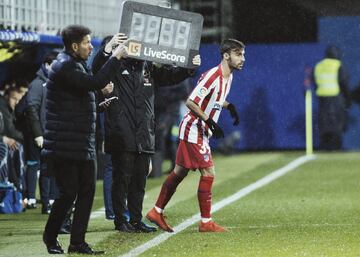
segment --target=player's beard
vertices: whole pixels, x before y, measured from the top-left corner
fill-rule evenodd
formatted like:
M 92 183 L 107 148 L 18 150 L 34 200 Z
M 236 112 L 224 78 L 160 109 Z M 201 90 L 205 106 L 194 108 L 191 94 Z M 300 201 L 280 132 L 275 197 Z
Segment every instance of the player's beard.
M 230 55 L 228 62 L 228 65 L 231 70 L 235 70 L 233 69 L 240 70 L 241 68 L 241 66 L 240 65 L 236 65 L 236 63 L 234 63 Z

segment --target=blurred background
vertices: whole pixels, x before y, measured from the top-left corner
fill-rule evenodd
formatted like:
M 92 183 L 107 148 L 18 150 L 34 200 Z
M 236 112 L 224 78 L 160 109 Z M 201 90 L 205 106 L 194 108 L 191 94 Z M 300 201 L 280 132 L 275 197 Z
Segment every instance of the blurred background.
M 237 38 L 246 44 L 246 61 L 243 71 L 235 73 L 229 100 L 237 105 L 241 118 L 240 127 L 232 127 L 230 116 L 224 111 L 219 122 L 227 134 L 237 133 L 233 146 L 235 150 L 282 150 L 305 149 L 305 123 L 304 82 L 307 78 L 305 72 L 306 68 L 312 68 L 323 58 L 327 45 L 336 45 L 341 49 L 343 65 L 347 68 L 349 75 L 349 87 L 354 90 L 360 82 L 360 2 L 353 0 L 332 1 L 324 0 L 279 0 L 275 1 L 265 0 L 173 0 L 168 2 L 173 8 L 200 13 L 204 16 L 204 24 L 201 47 L 202 63 L 197 75 L 219 63 L 220 57 L 218 50 L 219 43 L 224 39 L 230 37 Z M 94 39 L 93 44 L 97 49 L 103 37 L 118 32 L 122 0 L 0 0 L 0 88 L 19 80 L 32 81 L 44 55 L 54 49 L 62 49 L 62 43 L 58 33 L 65 26 L 73 23 L 87 25 L 93 32 Z M 344 132 L 343 150 L 360 150 L 360 107 L 355 103 L 347 110 L 347 125 Z M 315 148 L 319 145 L 317 109 L 317 98 L 313 97 L 314 144 Z M 157 0 L 144 0 L 140 2 L 152 3 Z M 192 85 L 197 81 L 194 77 Z

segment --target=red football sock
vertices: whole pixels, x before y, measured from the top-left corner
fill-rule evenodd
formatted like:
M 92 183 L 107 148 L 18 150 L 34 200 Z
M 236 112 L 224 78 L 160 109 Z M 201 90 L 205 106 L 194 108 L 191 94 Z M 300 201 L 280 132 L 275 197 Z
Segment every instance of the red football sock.
M 160 207 L 158 208 L 164 209 L 164 208 L 169 201 L 176 190 L 177 186 L 180 184 L 184 177 L 180 177 L 173 171 L 172 171 L 164 182 L 162 186 L 161 190 L 156 203 L 155 206 Z
M 198 189 L 198 198 L 200 209 L 202 219 L 203 218 L 211 218 L 211 213 L 210 215 L 211 209 L 212 195 L 211 191 L 214 178 L 215 177 L 205 176 L 201 176 L 200 179 Z

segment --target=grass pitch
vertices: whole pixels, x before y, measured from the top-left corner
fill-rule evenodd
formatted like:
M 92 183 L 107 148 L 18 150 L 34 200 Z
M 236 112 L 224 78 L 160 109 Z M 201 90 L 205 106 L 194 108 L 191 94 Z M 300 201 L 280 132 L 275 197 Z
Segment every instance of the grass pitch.
M 214 220 L 229 229 L 229 233 L 197 233 L 197 225 L 193 225 L 145 252 L 141 256 L 261 256 L 267 257 L 296 256 L 360 256 L 360 200 L 360 153 L 353 153 L 320 153 L 315 160 L 308 162 L 280 178 L 216 212 L 213 216 Z M 241 154 L 229 157 L 215 157 L 216 175 L 213 192 L 213 203 L 217 202 L 287 164 L 301 155 L 301 153 L 273 153 L 261 153 Z M 17 215 L 0 215 L 0 256 L 49 256 L 40 239 L 47 216 L 39 214 L 40 210 L 36 209 Z M 103 256 L 119 256 L 161 234 L 161 231 L 151 234 L 127 234 L 114 231 L 112 222 L 106 221 L 104 215 L 90 220 L 87 236 L 87 241 L 97 249 L 103 249 L 108 252 Z M 191 173 L 180 186 L 166 209 L 169 223 L 174 226 L 199 212 L 196 194 L 199 174 Z M 143 212 L 144 214 L 153 206 L 165 177 L 148 180 Z M 102 182 L 99 181 L 94 204 L 94 212 L 102 207 Z M 69 236 L 59 236 L 65 250 L 69 241 Z

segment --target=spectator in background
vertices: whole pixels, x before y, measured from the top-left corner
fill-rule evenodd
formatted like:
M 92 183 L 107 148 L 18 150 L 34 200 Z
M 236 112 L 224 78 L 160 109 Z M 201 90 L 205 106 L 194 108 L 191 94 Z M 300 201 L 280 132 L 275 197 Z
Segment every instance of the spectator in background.
M 351 101 L 348 86 L 348 75 L 341 60 L 341 52 L 339 48 L 335 46 L 329 46 L 326 50 L 326 54 L 325 58 L 315 65 L 313 76 L 316 87 L 316 92 L 319 102 L 319 122 L 320 144 L 320 149 L 325 150 L 339 150 L 342 146 L 342 135 L 346 127 L 346 109 L 350 107 Z
M 41 161 L 40 153 L 43 146 L 43 135 L 45 128 L 45 107 L 46 83 L 51 64 L 56 59 L 57 53 L 55 52 L 51 52 L 46 54 L 40 68 L 36 74 L 36 78 L 31 82 L 26 98 L 26 106 L 25 108 L 27 124 L 27 128 L 24 133 L 26 133 L 25 142 L 25 149 L 27 166 L 27 170 L 28 204 L 27 208 L 36 208 L 36 202 L 35 195 L 37 180 L 37 173 L 40 169 L 40 194 L 42 206 L 42 214 L 50 214 L 50 198 L 55 200 L 55 196 L 50 194 L 56 192 L 55 185 L 55 179 L 47 168 L 46 162 Z
M 113 209 L 111 196 L 112 180 L 112 170 L 111 155 L 104 152 L 103 145 L 103 141 L 104 143 L 103 137 L 105 133 L 104 122 L 104 114 L 103 112 L 98 115 L 97 130 L 100 132 L 97 134 L 101 135 L 101 147 L 99 147 L 104 154 L 104 159 L 103 182 L 103 194 L 105 210 L 105 218 L 108 220 L 114 220 L 115 217 Z M 104 38 L 101 43 L 101 49 L 105 47 L 105 45 L 114 37 L 110 35 Z M 93 62 L 92 70 L 95 75 L 101 67 L 97 67 Z M 105 100 L 100 96 L 104 93 L 100 92 L 98 94 L 98 102 Z
M 12 86 L 5 89 L 4 96 L 0 96 L 0 111 L 2 114 L 4 122 L 3 141 L 8 147 L 9 152 L 8 153 L 7 165 L 9 178 L 10 182 L 14 183 L 14 184 L 18 190 L 25 194 L 26 187 L 25 178 L 23 152 L 23 144 L 24 140 L 22 132 L 18 129 L 15 114 L 15 108 L 21 99 L 23 95 L 19 88 L 14 86 Z
M 182 101 L 185 101 L 191 89 L 190 86 L 190 80 L 189 78 L 175 86 L 169 87 L 155 87 L 155 101 L 154 105 L 155 115 L 155 153 L 153 156 L 153 162 L 152 171 L 148 177 L 160 177 L 163 173 L 162 166 L 164 158 L 170 155 L 171 163 L 171 170 L 173 170 L 175 163 L 175 159 L 177 144 L 171 140 L 171 132 L 174 125 L 178 123 L 179 117 L 180 105 Z M 175 144 L 176 144 L 174 152 L 171 145 L 167 146 L 168 141 Z
M 8 168 L 7 162 L 8 150 L 8 145 L 5 143 L 6 137 L 4 134 L 4 121 L 2 113 L 0 111 L 0 183 L 7 183 L 9 179 Z

